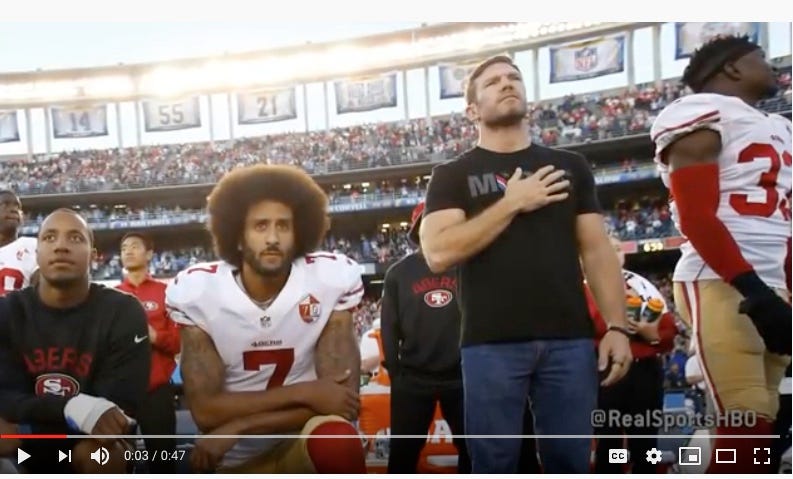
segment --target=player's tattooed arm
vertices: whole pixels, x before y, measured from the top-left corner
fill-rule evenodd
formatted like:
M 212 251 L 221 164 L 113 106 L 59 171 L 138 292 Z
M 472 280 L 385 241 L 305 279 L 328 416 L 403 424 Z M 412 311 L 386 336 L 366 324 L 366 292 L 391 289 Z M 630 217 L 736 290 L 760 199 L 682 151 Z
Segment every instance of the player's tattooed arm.
M 193 418 L 201 431 L 209 432 L 240 418 L 262 413 L 305 408 L 303 389 L 307 386 L 299 384 L 272 388 L 265 391 L 247 392 L 230 392 L 225 390 L 225 366 L 210 336 L 197 326 L 185 326 L 180 329 L 182 347 L 181 368 L 185 391 Z
M 360 367 L 361 360 L 359 346 L 355 333 L 353 317 L 350 310 L 334 311 L 319 338 L 316 349 L 316 370 L 319 378 L 335 377 L 349 370 L 351 373 L 346 384 L 353 390 L 358 392 L 360 384 Z
M 210 406 L 211 400 L 223 391 L 224 371 L 222 361 L 209 335 L 196 326 L 181 327 L 180 335 L 182 344 L 181 369 L 185 394 L 189 402 L 192 415 L 198 426 L 201 430 L 210 429 L 216 426 Z

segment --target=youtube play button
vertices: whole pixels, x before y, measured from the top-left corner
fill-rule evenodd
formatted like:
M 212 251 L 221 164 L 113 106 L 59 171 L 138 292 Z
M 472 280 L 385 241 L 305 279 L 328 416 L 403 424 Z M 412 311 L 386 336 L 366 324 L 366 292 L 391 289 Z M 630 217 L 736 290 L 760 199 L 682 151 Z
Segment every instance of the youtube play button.
M 18 464 L 22 464 L 23 462 L 31 457 L 29 454 L 20 448 L 18 448 L 17 451 L 17 462 Z

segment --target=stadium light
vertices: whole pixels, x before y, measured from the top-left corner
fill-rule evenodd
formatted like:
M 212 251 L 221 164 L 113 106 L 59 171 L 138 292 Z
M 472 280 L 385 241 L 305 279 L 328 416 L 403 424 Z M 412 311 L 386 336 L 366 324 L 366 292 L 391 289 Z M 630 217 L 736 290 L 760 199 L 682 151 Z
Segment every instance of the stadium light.
M 166 66 L 160 67 L 142 77 L 140 81 L 140 89 L 143 94 L 147 96 L 162 97 L 171 97 L 177 95 L 183 91 L 186 84 L 198 84 L 201 80 L 192 69 L 178 69 Z
M 209 85 L 225 83 L 229 82 L 233 77 L 233 73 L 235 73 L 230 62 L 226 64 L 215 60 L 213 60 L 201 67 L 202 75 L 203 75 L 201 79 L 205 84 Z
M 0 102 L 20 104 L 143 97 L 168 97 L 212 91 L 224 91 L 309 81 L 312 77 L 323 78 L 356 76 L 369 70 L 401 69 L 403 64 L 442 61 L 444 57 L 467 56 L 478 51 L 493 50 L 502 45 L 511 45 L 545 36 L 567 33 L 604 24 L 603 22 L 560 22 L 552 23 L 524 22 L 467 30 L 406 42 L 399 42 L 370 46 L 357 45 L 353 41 L 328 51 L 309 48 L 287 56 L 268 54 L 252 59 L 215 59 L 202 65 L 187 67 L 159 66 L 137 78 L 126 74 L 110 74 L 100 77 L 79 78 L 70 80 L 50 80 L 30 81 L 0 85 Z
M 80 93 L 81 87 L 80 82 L 72 80 L 64 80 L 60 81 L 42 81 L 34 83 L 34 90 L 38 91 L 45 98 L 57 99 L 60 98 L 68 98 L 76 96 Z
M 112 75 L 114 76 L 101 77 L 88 80 L 83 88 L 86 96 L 98 98 L 105 97 L 121 97 L 126 96 L 135 90 L 134 82 L 131 77 L 123 75 Z

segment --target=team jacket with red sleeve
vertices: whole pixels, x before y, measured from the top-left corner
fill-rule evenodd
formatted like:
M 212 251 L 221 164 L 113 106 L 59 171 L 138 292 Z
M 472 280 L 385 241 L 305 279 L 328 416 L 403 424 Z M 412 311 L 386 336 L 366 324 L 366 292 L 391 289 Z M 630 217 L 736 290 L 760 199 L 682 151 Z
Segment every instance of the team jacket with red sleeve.
M 156 339 L 151 341 L 152 349 L 151 368 L 148 391 L 150 391 L 169 382 L 176 366 L 175 357 L 180 351 L 180 343 L 178 327 L 169 317 L 165 305 L 165 296 L 166 284 L 148 277 L 137 287 L 125 279 L 117 288 L 136 297 L 144 308 L 147 314 L 148 323 L 156 332 Z
M 634 359 L 642 359 L 652 357 L 672 350 L 674 343 L 674 338 L 677 332 L 673 314 L 668 309 L 663 296 L 651 282 L 639 275 L 623 269 L 623 276 L 625 280 L 626 290 L 634 290 L 643 300 L 643 308 L 645 308 L 648 300 L 652 298 L 660 299 L 664 305 L 663 313 L 659 319 L 658 331 L 660 340 L 658 344 L 653 345 L 637 335 L 631 338 L 630 345 L 632 353 Z M 597 344 L 607 331 L 607 325 L 598 309 L 593 296 L 589 288 L 585 286 L 585 290 L 590 314 L 594 322 L 596 335 Z

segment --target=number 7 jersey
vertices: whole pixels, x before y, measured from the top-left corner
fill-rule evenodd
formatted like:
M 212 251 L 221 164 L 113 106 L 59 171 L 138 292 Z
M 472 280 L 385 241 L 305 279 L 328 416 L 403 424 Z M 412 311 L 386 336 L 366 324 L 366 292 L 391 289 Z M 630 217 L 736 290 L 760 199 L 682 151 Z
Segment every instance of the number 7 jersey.
M 734 238 L 743 255 L 767 285 L 777 288 L 786 288 L 784 269 L 787 242 L 791 235 L 791 122 L 778 115 L 763 113 L 735 97 L 706 93 L 684 96 L 671 104 L 659 114 L 651 130 L 651 137 L 656 146 L 655 157 L 665 186 L 670 186 L 668 166 L 664 160 L 666 148 L 682 136 L 701 129 L 711 129 L 721 136 L 722 149 L 718 157 L 720 198 L 717 215 Z M 690 281 L 721 278 L 703 260 L 690 243 L 686 242 L 680 247 L 682 255 L 674 272 L 674 281 Z M 679 218 L 673 197 L 670 201 L 672 214 L 679 230 Z
M 235 280 L 235 267 L 225 262 L 210 263 L 194 266 L 179 273 L 166 290 L 166 305 L 173 320 L 179 324 L 199 327 L 211 337 L 226 369 L 225 387 L 229 391 L 261 391 L 274 387 L 317 379 L 315 368 L 315 347 L 322 331 L 334 311 L 348 310 L 358 305 L 363 294 L 360 266 L 346 256 L 328 253 L 314 253 L 295 260 L 285 285 L 269 306 L 264 309 L 252 301 Z

